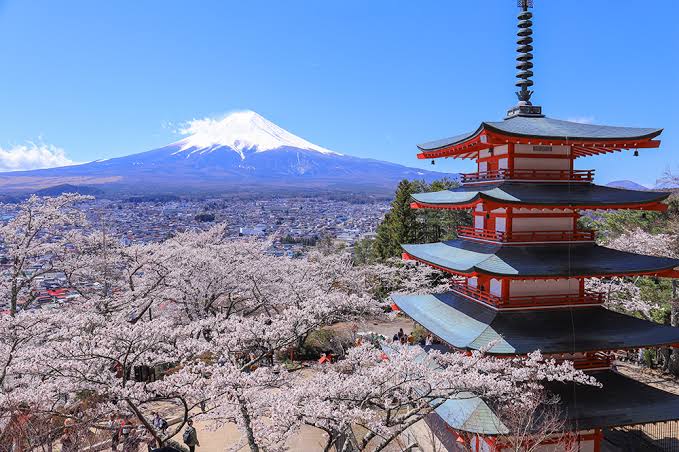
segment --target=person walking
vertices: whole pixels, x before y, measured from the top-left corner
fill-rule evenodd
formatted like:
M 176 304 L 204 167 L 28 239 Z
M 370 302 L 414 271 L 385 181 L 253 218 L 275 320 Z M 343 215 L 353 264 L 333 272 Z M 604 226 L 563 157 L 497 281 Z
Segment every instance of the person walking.
M 154 412 L 153 415 L 153 426 L 156 431 L 163 434 L 164 435 L 166 435 L 166 431 L 168 427 L 168 423 L 158 412 Z
M 187 422 L 188 425 L 185 430 L 183 435 L 183 439 L 184 443 L 188 446 L 190 452 L 195 452 L 195 447 L 200 445 L 195 427 L 193 427 L 193 420 L 189 419 Z

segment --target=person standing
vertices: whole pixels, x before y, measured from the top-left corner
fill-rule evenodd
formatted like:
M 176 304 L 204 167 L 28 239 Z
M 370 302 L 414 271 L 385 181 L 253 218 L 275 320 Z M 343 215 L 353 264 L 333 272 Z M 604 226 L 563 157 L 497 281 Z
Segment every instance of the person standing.
M 200 445 L 195 427 L 193 427 L 193 420 L 189 419 L 187 422 L 188 425 L 185 430 L 183 435 L 183 439 L 184 443 L 188 446 L 190 452 L 195 452 L 195 447 Z
M 109 423 L 108 425 L 111 437 L 111 451 L 117 451 L 120 440 L 121 426 L 120 422 L 113 413 L 110 417 Z
M 62 452 L 79 452 L 79 443 L 75 429 L 75 422 L 72 418 L 67 418 L 64 422 L 63 434 L 60 439 Z

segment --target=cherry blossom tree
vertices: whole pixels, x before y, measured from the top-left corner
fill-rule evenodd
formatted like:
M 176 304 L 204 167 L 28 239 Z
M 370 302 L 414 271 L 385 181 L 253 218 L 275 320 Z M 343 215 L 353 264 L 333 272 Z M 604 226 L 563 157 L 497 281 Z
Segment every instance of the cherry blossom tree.
M 559 398 L 550 394 L 545 390 L 538 389 L 525 394 L 520 398 L 509 400 L 494 404 L 495 409 L 502 433 L 496 439 L 502 450 L 518 452 L 533 452 L 544 449 L 545 442 L 559 445 L 559 451 L 568 452 L 576 452 L 580 449 L 575 431 L 568 431 L 570 427 L 565 420 Z
M 605 293 L 605 304 L 612 309 L 627 312 L 639 313 L 650 320 L 650 311 L 658 306 L 643 298 L 638 284 L 640 277 L 611 277 L 609 278 L 591 278 L 586 281 L 589 290 Z M 653 234 L 637 228 L 631 230 L 627 229 L 617 236 L 606 242 L 606 246 L 617 250 L 639 254 L 666 257 L 679 257 L 678 249 L 679 243 L 679 238 L 676 234 L 666 233 Z
M 637 227 L 636 229 L 627 229 L 617 236 L 607 242 L 606 246 L 623 251 L 655 256 L 679 258 L 679 236 L 674 232 L 652 234 Z M 649 318 L 650 310 L 657 307 L 641 297 L 641 292 L 637 284 L 639 277 L 634 278 L 615 278 L 599 280 L 593 280 L 587 283 L 591 289 L 604 291 L 607 295 L 607 303 L 611 308 L 631 312 L 637 312 Z M 672 326 L 679 327 L 679 283 L 676 279 L 672 279 L 672 297 L 670 301 L 670 322 Z M 670 356 L 666 363 L 666 369 L 675 374 L 679 374 L 679 351 L 675 350 L 664 349 L 665 356 Z
M 544 358 L 538 351 L 525 358 L 495 358 L 478 351 L 470 355 L 463 353 L 441 353 L 433 350 L 427 354 L 419 347 L 389 345 L 386 353 L 369 346 L 363 346 L 352 349 L 345 360 L 331 366 L 319 366 L 312 375 L 298 374 L 296 383 L 283 393 L 285 402 L 273 404 L 275 413 L 270 418 L 276 422 L 275 427 L 282 432 L 297 428 L 304 423 L 325 430 L 328 436 L 327 451 L 344 435 L 352 432 L 352 426 L 358 426 L 361 433 L 356 442 L 360 450 L 382 450 L 395 441 L 409 428 L 447 401 L 453 399 L 480 397 L 488 401 L 506 402 L 527 399 L 531 394 L 542 391 L 541 381 L 575 381 L 585 384 L 597 384 L 592 378 L 574 369 L 571 362 L 558 362 Z
M 0 292 L 9 303 L 10 314 L 15 315 L 21 300 L 26 308 L 33 299 L 31 292 L 35 279 L 56 270 L 52 261 L 52 256 L 64 253 L 64 247 L 68 242 L 68 229 L 86 225 L 86 218 L 82 210 L 78 209 L 78 204 L 93 198 L 76 194 L 64 194 L 55 198 L 32 196 L 19 206 L 15 216 L 0 227 L 0 241 L 9 267 L 0 280 Z
M 302 346 L 312 332 L 343 323 L 382 315 L 386 290 L 413 291 L 423 269 L 408 265 L 355 266 L 349 253 L 311 252 L 298 259 L 270 255 L 268 242 L 226 237 L 222 226 L 201 232 L 183 232 L 161 243 L 122 246 L 106 230 L 84 231 L 70 229 L 85 222 L 83 213 L 71 210 L 83 197 L 65 195 L 61 201 L 32 198 L 1 231 L 9 253 L 17 262 L 7 280 L 7 297 L 15 296 L 15 304 L 31 290 L 34 281 L 27 269 L 37 262 L 51 271 L 60 270 L 81 298 L 51 311 L 18 310 L 0 319 L 0 387 L 3 406 L 33 415 L 35 420 L 69 419 L 83 427 L 99 426 L 113 414 L 131 415 L 157 445 L 166 444 L 195 415 L 217 424 L 235 423 L 243 434 L 243 445 L 253 451 L 281 449 L 302 425 L 313 425 L 329 433 L 329 448 L 356 426 L 364 432 L 357 440 L 360 448 L 381 450 L 447 399 L 465 395 L 505 401 L 538 387 L 539 380 L 593 382 L 566 363 L 556 363 L 534 354 L 524 359 L 502 360 L 477 353 L 470 355 L 455 353 L 423 355 L 417 348 L 390 347 L 387 353 L 367 345 L 350 349 L 345 357 L 335 364 L 297 370 L 286 363 L 289 353 Z M 151 425 L 151 411 L 159 404 L 172 407 L 179 420 L 164 436 Z M 430 288 L 445 287 L 446 278 L 436 271 L 427 272 Z M 22 241 L 28 230 L 34 231 L 32 239 Z
M 249 412 L 256 403 L 257 393 L 241 390 L 249 380 L 275 368 L 275 356 L 282 350 L 299 346 L 312 331 L 326 325 L 380 312 L 378 304 L 370 297 L 366 273 L 354 269 L 348 256 L 313 253 L 306 259 L 279 258 L 267 254 L 267 243 L 225 238 L 221 227 L 210 231 L 182 233 L 163 243 L 122 247 L 100 232 L 71 235 L 73 252 L 59 259 L 69 282 L 82 294 L 82 300 L 50 313 L 44 335 L 35 338 L 35 346 L 22 355 L 14 377 L 21 383 L 14 391 L 15 399 L 29 405 L 33 411 L 66 413 L 87 406 L 88 419 L 105 418 L 112 412 L 130 412 L 151 433 L 158 444 L 167 441 L 151 428 L 148 407 L 157 402 L 172 403 L 180 407 L 182 421 L 199 405 L 225 422 L 233 419 L 224 407 L 236 403 L 242 415 L 239 420 L 260 415 Z M 156 381 L 148 381 L 145 370 L 168 366 L 172 371 Z M 289 374 L 278 369 L 276 378 L 284 380 Z M 238 422 L 246 432 L 252 428 L 247 422 Z M 183 421 L 170 435 L 180 431 Z
M 607 278 L 590 278 L 586 280 L 586 289 L 595 292 L 604 293 L 604 305 L 612 310 L 631 313 L 638 313 L 647 319 L 651 319 L 651 310 L 657 306 L 641 297 L 641 290 L 637 284 L 639 277 L 626 278 L 622 277 L 611 277 Z

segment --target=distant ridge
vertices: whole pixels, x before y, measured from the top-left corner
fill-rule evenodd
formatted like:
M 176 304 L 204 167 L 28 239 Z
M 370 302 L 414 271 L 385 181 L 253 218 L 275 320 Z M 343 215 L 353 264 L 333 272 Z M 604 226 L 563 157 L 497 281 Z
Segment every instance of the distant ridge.
M 609 182 L 606 186 L 615 188 L 619 188 L 632 190 L 649 191 L 649 188 L 635 182 L 628 180 L 620 180 Z
M 67 185 L 101 188 L 107 192 L 120 192 L 128 194 L 239 191 L 239 192 L 324 191 L 391 193 L 401 179 L 423 179 L 430 182 L 443 177 L 457 178 L 453 175 L 412 168 L 393 163 L 341 154 L 314 144 L 287 131 L 252 111 L 231 113 L 221 120 L 207 119 L 192 122 L 184 139 L 154 150 L 132 155 L 65 167 L 6 173 L 0 173 L 0 192 L 32 191 Z

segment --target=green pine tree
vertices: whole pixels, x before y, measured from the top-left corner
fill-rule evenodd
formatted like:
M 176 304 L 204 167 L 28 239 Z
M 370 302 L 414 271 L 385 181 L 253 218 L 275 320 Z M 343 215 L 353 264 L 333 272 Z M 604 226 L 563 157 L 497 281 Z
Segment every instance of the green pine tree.
M 433 211 L 426 209 L 412 209 L 410 205 L 412 201 L 411 195 L 415 193 L 444 190 L 456 187 L 456 182 L 446 178 L 435 182 L 429 185 L 421 181 L 412 181 L 404 180 L 400 182 L 397 188 L 394 199 L 391 204 L 391 209 L 377 229 L 377 236 L 373 244 L 373 253 L 376 258 L 383 259 L 400 256 L 402 252 L 401 244 L 434 242 L 454 237 L 457 225 L 470 223 L 470 215 L 465 211 Z
M 414 181 L 402 180 L 399 184 L 396 190 L 395 197 L 391 204 L 391 209 L 377 229 L 377 234 L 375 246 L 375 251 L 377 256 L 382 259 L 398 256 L 402 253 L 400 245 L 404 243 L 418 243 L 422 232 L 422 228 L 418 221 L 419 216 L 418 211 L 409 207 L 412 201 L 411 194 L 422 191 L 426 184 L 420 181 Z

